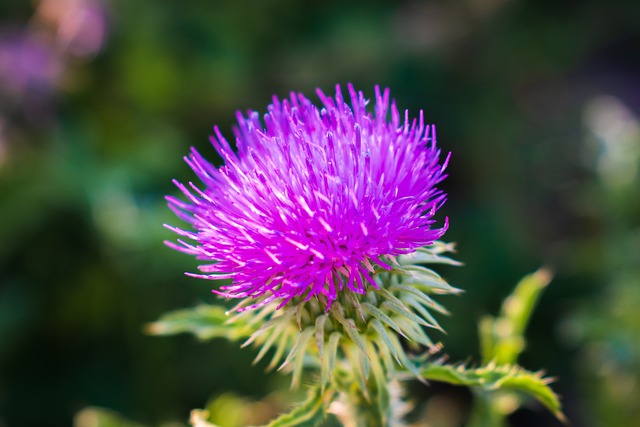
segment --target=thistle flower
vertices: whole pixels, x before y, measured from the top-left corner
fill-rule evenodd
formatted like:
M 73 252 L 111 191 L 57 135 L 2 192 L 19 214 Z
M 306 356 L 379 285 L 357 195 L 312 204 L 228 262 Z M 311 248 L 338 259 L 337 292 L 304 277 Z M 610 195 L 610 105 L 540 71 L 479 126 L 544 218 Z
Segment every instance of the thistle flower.
M 237 153 L 215 126 L 211 142 L 226 164 L 218 169 L 193 149 L 185 159 L 205 188 L 173 182 L 186 196 L 187 202 L 168 196 L 169 207 L 182 219 L 190 223 L 194 230 L 166 226 L 189 241 L 165 242 L 168 246 L 208 262 L 199 268 L 203 274 L 188 274 L 194 277 L 209 279 L 232 279 L 231 283 L 213 291 L 225 297 L 256 301 L 238 310 L 254 309 L 277 300 L 279 309 L 295 298 L 306 300 L 316 297 L 328 309 L 341 293 L 365 294 L 369 286 L 377 289 L 379 285 L 374 278 L 377 271 L 391 270 L 398 256 L 408 254 L 439 239 L 446 232 L 447 220 L 441 228 L 433 228 L 435 214 L 447 197 L 435 186 L 444 179 L 448 156 L 441 166 L 434 125 L 425 125 L 422 110 L 418 119 L 410 120 L 407 111 L 402 119 L 386 88 L 383 93 L 376 86 L 373 112 L 367 111 L 367 100 L 349 84 L 350 104 L 345 103 L 339 85 L 333 98 L 317 90 L 322 106 L 318 108 L 302 94 L 292 93 L 287 100 L 274 97 L 262 124 L 258 112 L 238 113 L 238 127 L 234 129 Z
M 530 393 L 561 418 L 559 402 L 542 376 L 510 365 L 497 366 L 493 355 L 488 366 L 476 369 L 430 360 L 443 346 L 431 340 L 425 329 L 442 330 L 432 313 L 447 314 L 447 310 L 431 297 L 461 292 L 428 266 L 434 264 L 460 265 L 447 256 L 455 247 L 438 240 L 447 230 L 447 219 L 441 228 L 434 227 L 434 215 L 447 198 L 436 186 L 443 180 L 448 158 L 440 165 L 434 126 L 425 124 L 422 110 L 417 119 L 411 120 L 407 111 L 402 119 L 387 90 L 376 88 L 373 112 L 368 112 L 364 95 L 349 85 L 350 104 L 345 103 L 339 85 L 333 98 L 317 90 L 322 105 L 319 109 L 300 93 L 283 100 L 274 98 L 262 123 L 257 113 L 250 110 L 246 117 L 239 113 L 235 152 L 216 126 L 211 141 L 226 164 L 216 169 L 194 150 L 185 159 L 205 186 L 176 184 L 188 200 L 166 197 L 172 210 L 194 230 L 166 226 L 187 240 L 166 244 L 207 262 L 194 277 L 232 280 L 213 292 L 242 300 L 231 313 L 224 306 L 205 306 L 170 313 L 148 327 L 151 334 L 193 333 L 202 339 L 222 337 L 259 348 L 255 362 L 271 354 L 267 368 L 291 374 L 291 387 L 299 387 L 306 372 L 310 390 L 306 400 L 268 425 L 319 425 L 330 410 L 344 425 L 383 427 L 402 425 L 408 408 L 397 389 L 399 381 L 408 379 L 435 380 L 474 387 L 490 396 L 500 389 Z M 505 414 L 493 413 L 495 402 L 483 398 L 481 411 L 501 421 Z M 193 412 L 192 425 L 205 423 L 202 412 Z

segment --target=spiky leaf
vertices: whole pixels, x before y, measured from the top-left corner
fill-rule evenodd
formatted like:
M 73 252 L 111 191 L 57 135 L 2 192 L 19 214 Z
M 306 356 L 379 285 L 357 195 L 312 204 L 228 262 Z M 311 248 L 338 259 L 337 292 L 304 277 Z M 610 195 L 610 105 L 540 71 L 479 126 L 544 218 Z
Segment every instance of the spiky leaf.
M 528 395 L 536 399 L 560 419 L 564 419 L 559 399 L 549 386 L 551 380 L 538 373 L 527 371 L 519 367 L 491 364 L 482 368 L 470 369 L 460 365 L 455 366 L 435 363 L 427 363 L 420 367 L 420 375 L 423 379 L 439 381 L 461 386 L 476 387 L 490 392 L 505 391 L 511 391 Z

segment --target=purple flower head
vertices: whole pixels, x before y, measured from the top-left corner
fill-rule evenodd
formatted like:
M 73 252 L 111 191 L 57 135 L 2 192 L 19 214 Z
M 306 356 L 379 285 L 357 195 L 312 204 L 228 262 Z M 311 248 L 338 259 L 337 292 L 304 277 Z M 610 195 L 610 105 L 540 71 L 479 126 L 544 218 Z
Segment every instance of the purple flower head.
M 202 273 L 189 276 L 210 279 L 232 279 L 231 283 L 213 291 L 227 298 L 258 299 L 256 303 L 242 309 L 252 309 L 276 300 L 283 306 L 292 299 L 318 297 L 328 306 L 343 292 L 365 293 L 368 286 L 378 288 L 374 275 L 376 269 L 391 270 L 396 256 L 409 253 L 440 238 L 447 229 L 447 219 L 442 228 L 432 228 L 434 215 L 447 197 L 435 187 L 443 178 L 448 157 L 440 166 L 434 126 L 424 124 L 422 110 L 418 119 L 410 120 L 406 111 L 402 119 L 386 88 L 383 94 L 376 86 L 374 113 L 366 111 L 367 100 L 349 84 L 350 105 L 346 103 L 338 85 L 334 99 L 317 90 L 322 105 L 319 109 L 301 94 L 292 93 L 287 100 L 274 97 L 262 124 L 258 112 L 249 111 L 246 117 L 238 113 L 238 128 L 234 129 L 237 154 L 215 126 L 211 141 L 226 164 L 217 169 L 194 149 L 185 159 L 205 187 L 174 182 L 187 198 L 187 202 L 168 196 L 169 206 L 179 217 L 192 225 L 193 231 L 166 226 L 191 241 L 166 242 L 168 246 L 210 262 L 199 267 Z

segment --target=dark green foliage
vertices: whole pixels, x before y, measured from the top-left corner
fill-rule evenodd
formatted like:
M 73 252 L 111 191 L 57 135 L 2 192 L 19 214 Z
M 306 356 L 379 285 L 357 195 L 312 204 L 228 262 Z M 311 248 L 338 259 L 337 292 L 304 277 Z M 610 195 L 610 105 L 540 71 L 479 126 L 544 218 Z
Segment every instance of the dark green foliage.
M 265 396 L 274 387 L 273 378 L 263 375 L 265 365 L 247 368 L 255 354 L 219 340 L 201 345 L 189 337 L 161 339 L 144 335 L 142 326 L 170 310 L 217 302 L 208 283 L 184 277 L 182 271 L 194 271 L 196 262 L 162 247 L 162 240 L 172 238 L 161 223 L 175 221 L 161 198 L 174 191 L 171 178 L 193 179 L 180 159 L 193 144 L 219 164 L 206 139 L 214 123 L 228 136 L 236 109 L 264 109 L 273 93 L 284 95 L 292 89 L 310 91 L 351 81 L 371 95 L 373 84 L 389 85 L 401 108 L 425 109 L 427 120 L 438 124 L 439 146 L 453 153 L 445 188 L 450 198 L 442 210 L 451 220 L 446 239 L 457 243 L 464 268 L 441 267 L 442 276 L 466 291 L 461 298 L 446 298 L 451 317 L 438 316 L 436 306 L 426 306 L 449 335 L 431 331 L 453 360 L 480 360 L 475 322 L 485 313 L 496 313 L 503 297 L 523 272 L 547 264 L 557 273 L 552 287 L 544 294 L 529 324 L 522 364 L 534 370 L 544 368 L 555 378 L 573 426 L 627 427 L 639 418 L 640 389 L 637 306 L 640 200 L 638 175 L 620 185 L 610 181 L 602 164 L 616 142 L 605 144 L 594 123 L 593 101 L 604 94 L 621 102 L 632 119 L 618 123 L 619 114 L 597 116 L 607 124 L 632 123 L 640 116 L 638 102 L 640 3 L 635 0 L 600 1 L 458 2 L 416 1 L 189 1 L 108 0 L 110 30 L 104 49 L 92 57 L 65 59 L 50 98 L 41 92 L 19 97 L 0 89 L 0 424 L 26 426 L 68 426 L 81 408 L 99 405 L 146 424 L 185 419 L 191 407 L 202 407 L 209 397 L 230 389 L 242 395 Z M 34 17 L 37 1 L 5 0 L 0 2 L 0 34 L 27 27 L 46 41 L 49 27 Z M 397 365 L 399 342 L 379 334 L 384 365 Z M 436 327 L 420 310 L 422 299 L 405 304 Z M 372 335 L 386 329 L 384 320 L 370 321 Z M 523 418 L 544 426 L 532 411 Z M 341 344 L 326 333 L 325 346 Z M 621 157 L 638 161 L 633 148 Z M 453 402 L 448 395 L 424 396 Z

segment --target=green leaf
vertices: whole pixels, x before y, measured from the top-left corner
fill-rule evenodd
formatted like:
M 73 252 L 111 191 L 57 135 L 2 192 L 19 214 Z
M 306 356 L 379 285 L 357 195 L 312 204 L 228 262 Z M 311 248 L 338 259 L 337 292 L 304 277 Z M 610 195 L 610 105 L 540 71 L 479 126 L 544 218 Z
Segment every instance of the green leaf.
M 482 362 L 485 364 L 491 363 L 495 356 L 496 339 L 494 331 L 494 318 L 490 316 L 483 316 L 480 320 L 478 324 L 480 347 L 480 351 L 482 358 Z
M 461 365 L 456 366 L 432 363 L 429 363 L 420 367 L 420 375 L 423 379 L 444 382 L 455 385 L 470 386 L 477 386 L 481 385 L 481 381 L 475 370 L 467 370 Z
M 248 424 L 248 420 L 252 419 L 252 412 L 255 407 L 254 403 L 231 392 L 227 392 L 215 396 L 206 403 L 206 422 L 216 425 L 227 427 L 243 427 Z
M 445 382 L 452 384 L 477 388 L 490 392 L 507 391 L 516 392 L 530 396 L 536 399 L 561 420 L 564 420 L 559 399 L 549 386 L 551 379 L 543 377 L 541 373 L 534 373 L 515 366 L 510 366 L 490 364 L 484 367 L 473 369 L 468 369 L 461 365 L 456 366 L 433 363 L 427 363 L 420 367 L 420 376 L 424 379 Z
M 561 405 L 558 397 L 551 389 L 548 384 L 552 381 L 547 378 L 543 378 L 539 373 L 529 373 L 525 371 L 512 376 L 505 377 L 496 384 L 497 388 L 501 390 L 511 390 L 529 395 L 534 397 L 555 415 L 559 419 L 564 422 L 565 418 L 561 410 Z
M 526 276 L 519 282 L 511 295 L 504 301 L 499 318 L 503 319 L 507 319 L 513 330 L 514 335 L 521 335 L 523 334 L 534 308 L 542 292 L 550 282 L 552 278 L 551 272 L 546 269 L 539 269 L 538 271 Z
M 335 391 L 331 390 L 321 390 L 320 387 L 313 387 L 309 392 L 306 399 L 289 412 L 282 414 L 264 426 L 262 427 L 314 427 L 319 425 L 325 418 L 328 407 L 335 395 Z M 219 427 L 210 421 L 210 416 L 209 411 L 197 409 L 191 411 L 190 424 L 194 427 Z M 131 427 L 137 427 L 138 425 L 131 425 Z
M 288 413 L 281 415 L 264 427 L 313 427 L 319 425 L 325 418 L 327 409 L 335 393 L 329 389 L 323 392 L 320 387 L 315 387 L 309 391 L 307 399 Z
M 202 340 L 206 340 L 221 337 L 234 341 L 242 339 L 251 335 L 251 328 L 247 327 L 244 322 L 239 322 L 229 323 L 229 318 L 224 307 L 207 305 L 201 305 L 193 308 L 175 311 L 165 314 L 157 321 L 146 325 L 145 332 L 152 335 L 172 335 L 182 333 L 190 333 Z
M 498 317 L 494 319 L 489 316 L 484 317 L 479 324 L 479 332 L 483 362 L 488 363 L 492 361 L 498 364 L 510 365 L 515 363 L 525 346 L 524 331 L 536 304 L 542 292 L 550 282 L 552 275 L 547 269 L 540 269 L 534 273 L 526 276 L 518 283 L 510 296 L 505 299 Z

